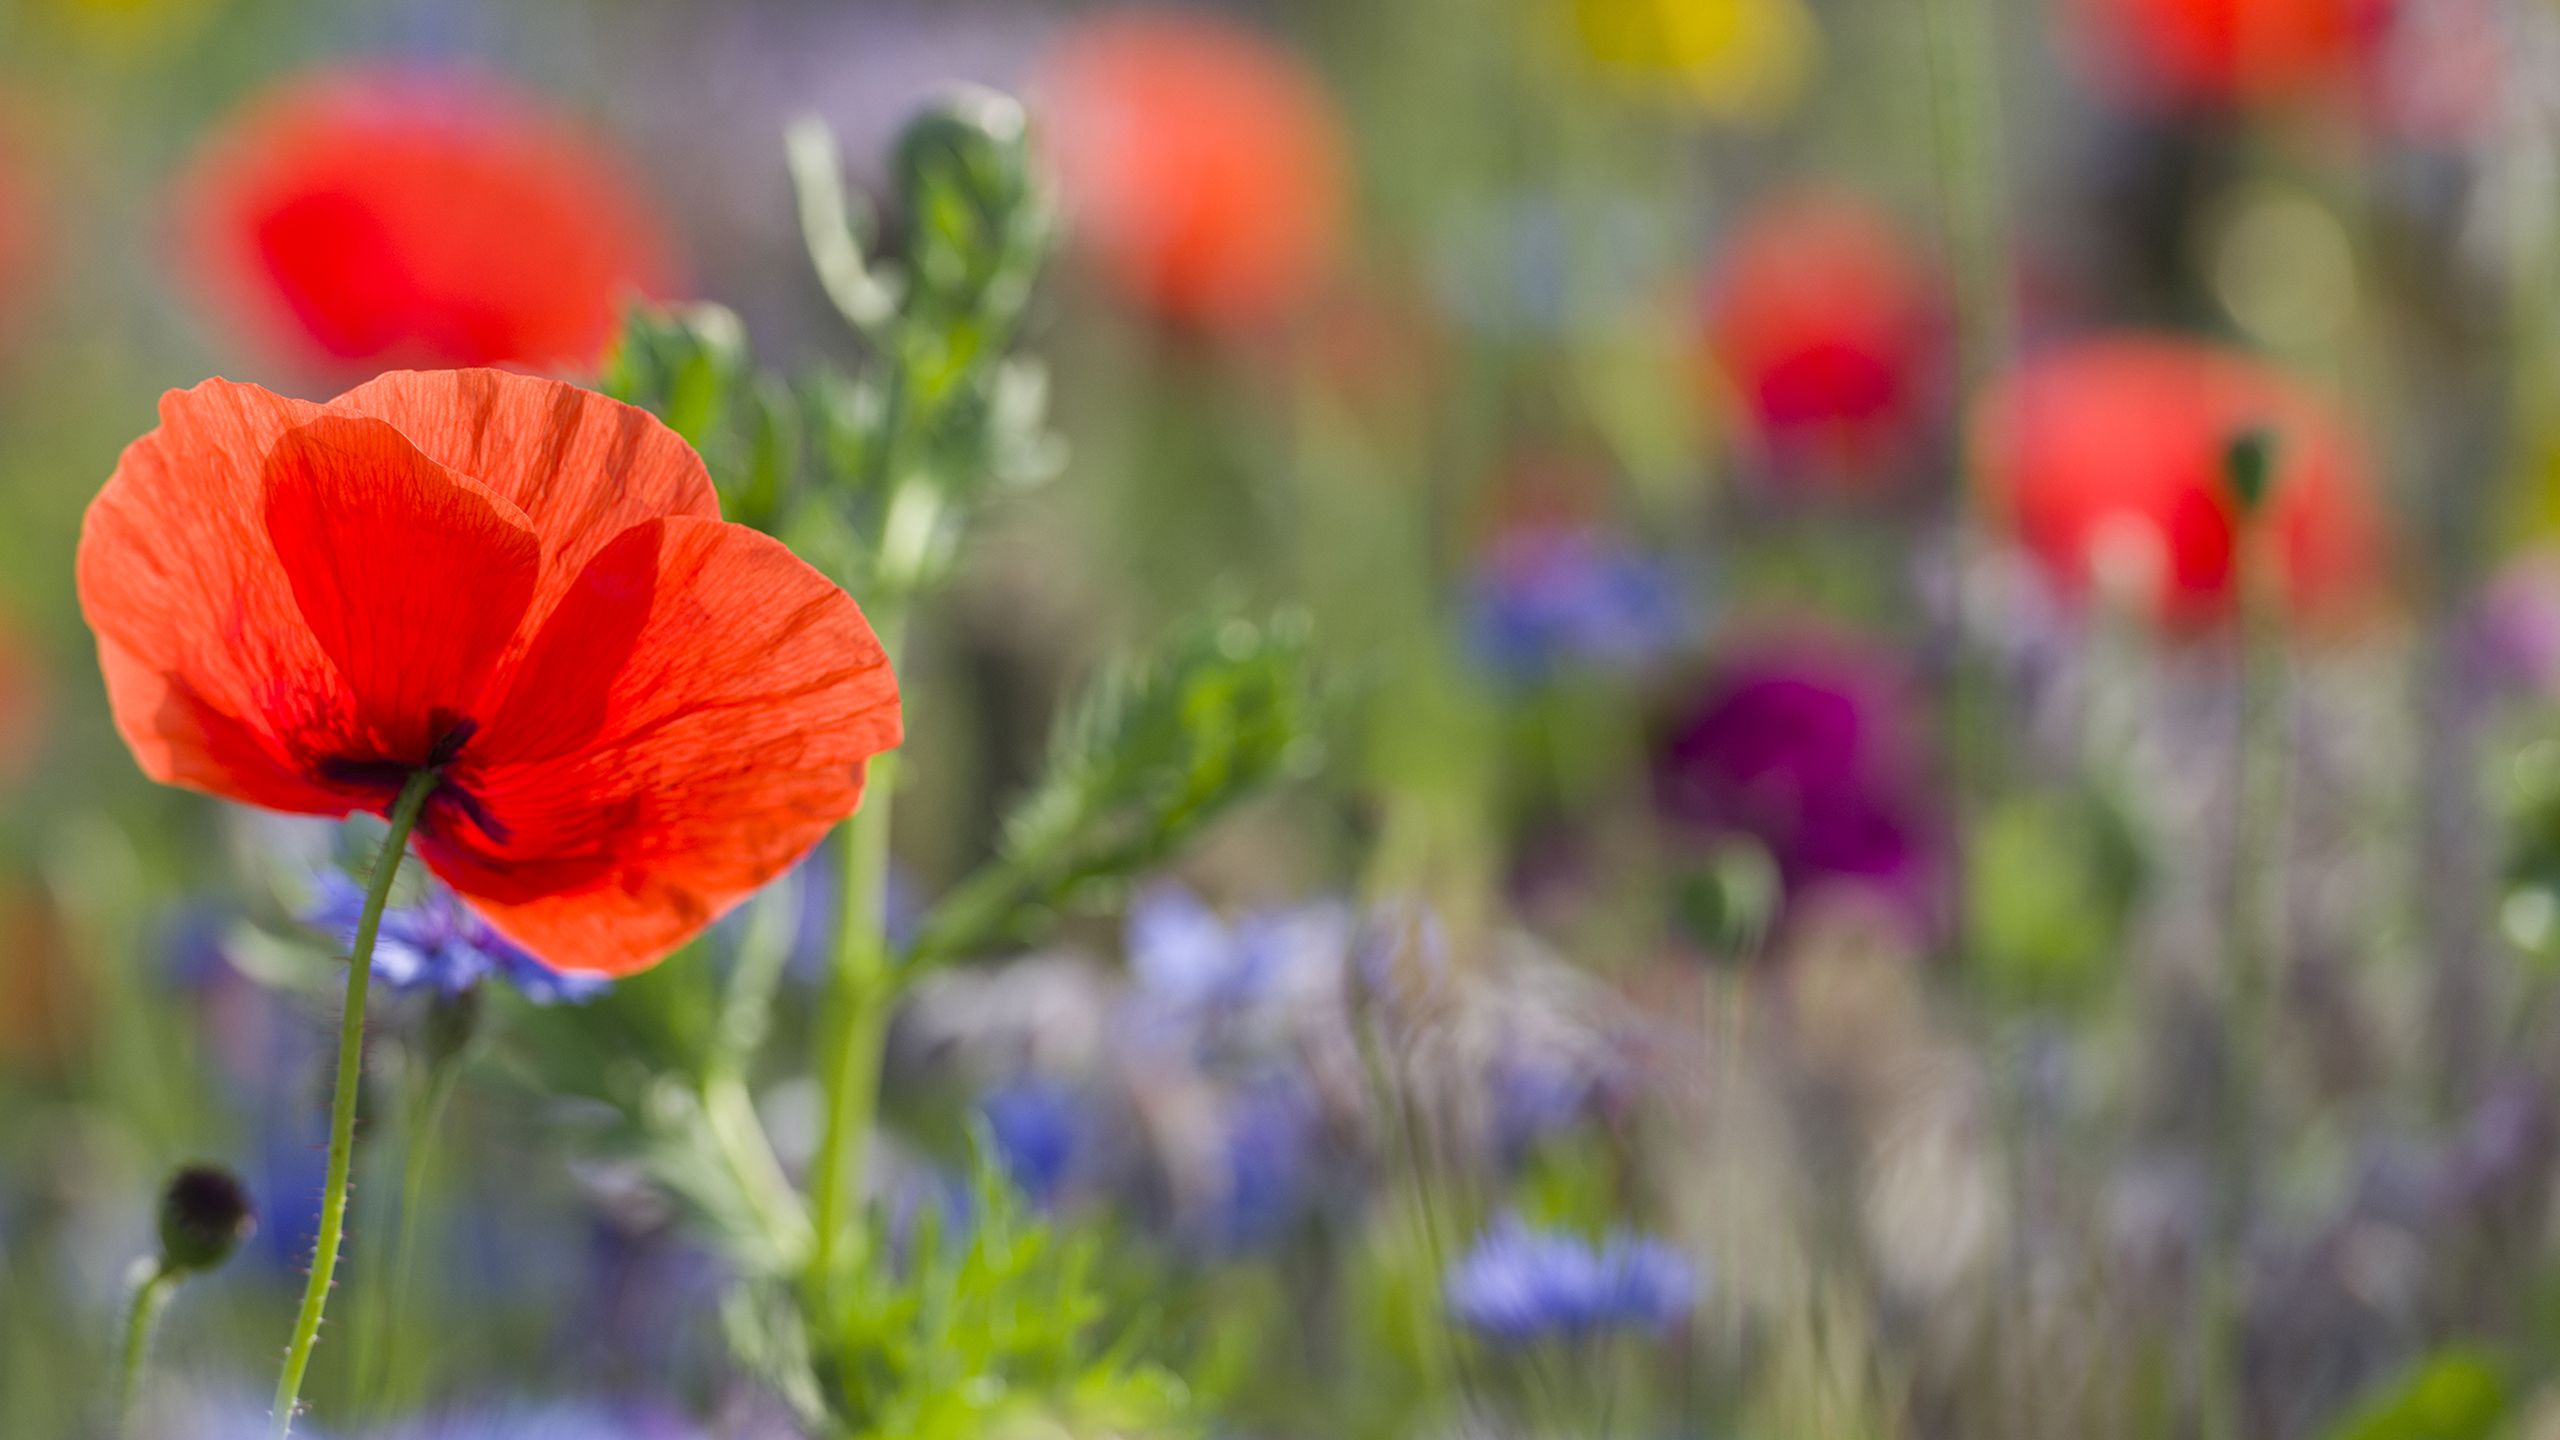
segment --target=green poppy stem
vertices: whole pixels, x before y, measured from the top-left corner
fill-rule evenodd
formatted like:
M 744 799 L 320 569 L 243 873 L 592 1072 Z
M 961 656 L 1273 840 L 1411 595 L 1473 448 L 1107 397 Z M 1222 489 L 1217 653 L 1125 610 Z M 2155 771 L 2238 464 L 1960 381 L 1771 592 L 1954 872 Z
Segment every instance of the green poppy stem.
M 290 1437 L 301 1391 L 333 1281 L 344 1229 L 362 1059 L 362 1040 L 373 953 L 389 895 L 409 838 L 438 779 L 437 771 L 425 769 L 410 775 L 390 812 L 390 830 L 379 852 L 351 951 L 337 1067 L 323 1201 L 309 1276 L 278 1384 L 273 1407 L 273 1437 L 284 1440 Z
M 134 1290 L 127 1315 L 116 1405 L 117 1433 L 122 1434 L 129 1428 L 145 1370 L 152 1336 L 182 1274 L 164 1262 L 155 1260 Z
M 834 993 L 826 1061 L 831 1067 L 820 1147 L 815 1160 L 813 1245 L 809 1276 L 822 1296 L 833 1285 L 840 1260 L 840 1244 L 859 1204 L 867 1167 L 869 1131 L 876 1113 L 883 1045 L 897 990 L 886 932 L 886 893 L 897 754 L 888 751 L 871 759 L 866 796 L 859 811 L 844 826 L 843 869 L 832 961 Z M 873 605 L 873 624 L 893 667 L 897 662 L 904 630 L 903 606 L 884 599 Z

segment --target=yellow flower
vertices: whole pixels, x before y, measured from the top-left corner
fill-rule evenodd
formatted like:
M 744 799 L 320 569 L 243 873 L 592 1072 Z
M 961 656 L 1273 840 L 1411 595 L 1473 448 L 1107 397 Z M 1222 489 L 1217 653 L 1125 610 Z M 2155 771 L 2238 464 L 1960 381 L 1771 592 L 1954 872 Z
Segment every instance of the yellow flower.
M 1745 124 L 1766 123 L 1786 113 L 1802 93 L 1819 54 L 1820 36 L 1802 0 L 1570 0 L 1574 31 L 1582 52 L 1601 70 L 1627 84 L 1695 108 L 1716 119 Z
M 81 40 L 108 50 L 158 53 L 196 36 L 216 8 L 216 0 L 51 0 L 49 7 L 58 17 L 60 25 Z

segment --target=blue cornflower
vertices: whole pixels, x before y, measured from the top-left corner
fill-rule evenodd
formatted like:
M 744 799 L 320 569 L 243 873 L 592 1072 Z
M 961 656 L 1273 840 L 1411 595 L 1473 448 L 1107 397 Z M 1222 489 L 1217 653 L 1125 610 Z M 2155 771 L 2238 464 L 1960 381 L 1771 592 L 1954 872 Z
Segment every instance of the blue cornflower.
M 1349 913 L 1339 904 L 1321 903 L 1253 911 L 1228 924 L 1186 887 L 1162 882 L 1145 889 L 1129 907 L 1124 943 L 1133 978 L 1144 998 L 1176 1011 L 1244 1008 L 1264 1000 L 1311 966 L 1338 965 L 1349 943 Z
M 1572 1128 L 1592 1113 L 1607 1090 L 1607 1079 L 1594 1067 L 1569 1058 L 1530 1051 L 1508 1051 L 1494 1058 L 1489 1073 L 1495 1146 L 1504 1164 L 1516 1165 L 1543 1140 Z
M 1087 1149 L 1089 1119 L 1082 1097 L 1071 1087 L 1045 1078 L 1026 1076 L 1002 1084 L 980 1100 L 980 1110 L 997 1163 L 1012 1182 L 1034 1205 L 1045 1209 L 1058 1203 Z
M 1480 568 L 1472 588 L 1468 618 L 1469 646 L 1480 663 L 1499 677 L 1523 683 L 1539 680 L 1571 664 L 1610 670 L 1638 670 L 1673 653 L 1694 637 L 1696 625 L 1686 579 L 1676 564 L 1609 536 L 1576 529 L 1522 531 L 1502 539 Z
M 702 1432 L 669 1411 L 653 1406 L 607 1405 L 576 1401 L 548 1401 L 484 1409 L 414 1421 L 388 1433 L 384 1440 L 695 1440 Z
M 1283 1238 L 1308 1210 L 1320 1120 L 1315 1099 L 1300 1081 L 1276 1074 L 1248 1084 L 1227 1097 L 1223 1115 L 1224 1186 L 1205 1220 L 1212 1244 L 1222 1252 L 1239 1253 L 1257 1249 Z
M 418 903 L 385 911 L 373 956 L 374 976 L 399 991 L 431 990 L 448 995 L 460 994 L 492 975 L 505 979 L 534 1003 L 582 1002 L 600 993 L 611 983 L 605 978 L 557 971 L 508 941 L 443 886 L 433 884 Z M 332 871 L 320 876 L 318 897 L 302 917 L 303 923 L 352 945 L 366 897 L 364 891 L 345 875 Z
M 1616 1329 L 1658 1333 L 1680 1322 L 1691 1306 L 1697 1279 L 1687 1258 L 1664 1242 L 1616 1231 L 1597 1244 L 1573 1233 L 1533 1229 L 1514 1219 L 1496 1226 L 1452 1269 L 1445 1286 L 1446 1303 L 1457 1321 L 1487 1339 L 1512 1346 L 1553 1339 L 1578 1340 Z

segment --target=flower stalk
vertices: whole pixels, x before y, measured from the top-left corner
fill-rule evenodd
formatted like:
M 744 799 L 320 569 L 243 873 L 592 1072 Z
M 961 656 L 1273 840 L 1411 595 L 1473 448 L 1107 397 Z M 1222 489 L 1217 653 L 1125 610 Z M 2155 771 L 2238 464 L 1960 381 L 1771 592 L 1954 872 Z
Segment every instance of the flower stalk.
M 391 889 L 410 837 L 439 778 L 434 769 L 420 769 L 407 778 L 390 812 L 390 829 L 379 852 L 351 950 L 335 1084 L 322 1206 L 311 1269 L 280 1375 L 272 1409 L 274 1440 L 288 1440 L 300 1401 L 300 1392 L 321 1326 L 340 1251 L 347 1208 L 357 1103 L 361 1080 L 363 1030 L 374 949 Z
M 183 1273 L 158 1257 L 148 1262 L 128 1306 L 121 1355 L 115 1414 L 118 1434 L 127 1433 L 139 1394 L 153 1335 Z
M 840 902 L 832 951 L 833 1023 L 825 1055 L 830 1068 L 822 1136 L 814 1178 L 814 1239 L 810 1276 L 821 1294 L 833 1284 L 843 1257 L 841 1242 L 857 1211 L 866 1180 L 869 1134 L 877 1104 L 882 1053 L 897 990 L 886 925 L 886 895 L 897 753 L 874 757 L 865 802 L 844 827 Z M 883 601 L 874 604 L 873 621 L 893 668 L 898 664 L 904 622 L 903 605 Z

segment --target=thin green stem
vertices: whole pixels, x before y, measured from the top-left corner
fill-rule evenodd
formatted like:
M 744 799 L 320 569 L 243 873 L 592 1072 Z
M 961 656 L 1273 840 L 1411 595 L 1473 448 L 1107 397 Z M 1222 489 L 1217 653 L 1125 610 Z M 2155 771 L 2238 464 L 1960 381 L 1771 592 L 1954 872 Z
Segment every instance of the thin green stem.
M 773 1149 L 749 1088 L 748 1067 L 770 1029 L 773 1000 L 789 961 L 791 936 L 801 910 L 802 880 L 788 875 L 761 895 L 751 909 L 732 972 L 712 1050 L 704 1066 L 700 1097 L 702 1121 L 765 1231 L 779 1265 L 795 1270 L 808 1262 L 811 1222 L 801 1199 Z
M 897 987 L 884 922 L 896 756 L 893 751 L 873 758 L 865 802 L 844 828 L 843 865 L 832 966 L 834 991 L 826 1055 L 831 1071 L 814 1183 L 814 1240 L 809 1277 L 821 1293 L 833 1285 L 842 1256 L 841 1245 L 864 1186 L 869 1134 L 877 1106 L 882 1050 Z M 873 622 L 894 667 L 903 635 L 902 605 L 886 600 L 874 606 Z
M 134 1290 L 126 1320 L 115 1412 L 117 1431 L 120 1435 L 128 1430 L 146 1367 L 151 1340 L 159 1320 L 175 1290 L 181 1273 L 156 1259 Z
M 2247 1433 L 2246 1378 L 2240 1367 L 2246 1339 L 2246 1236 L 2258 1189 L 2275 1016 L 2273 1000 L 2282 975 L 2285 945 L 2284 850 L 2288 823 L 2285 649 L 2269 539 L 2256 530 L 2243 535 L 2239 634 L 2236 643 L 2238 725 L 2233 764 L 2225 1059 L 2227 1092 L 2220 1110 L 2220 1176 L 2204 1302 L 2206 1434 L 2231 1438 Z
M 347 1207 L 358 1095 L 361 1081 L 362 1041 L 373 951 L 393 883 L 410 836 L 439 778 L 435 770 L 425 768 L 410 775 L 390 812 L 390 830 L 379 852 L 350 954 L 344 1013 L 341 1021 L 325 1185 L 312 1265 L 278 1384 L 273 1407 L 273 1437 L 282 1440 L 290 1436 L 310 1358 L 319 1333 L 340 1250 Z

